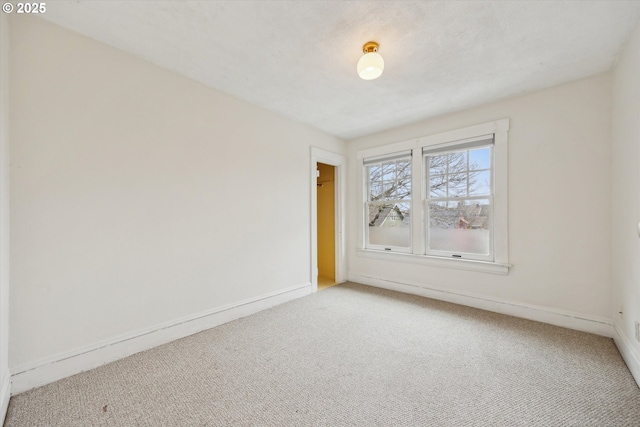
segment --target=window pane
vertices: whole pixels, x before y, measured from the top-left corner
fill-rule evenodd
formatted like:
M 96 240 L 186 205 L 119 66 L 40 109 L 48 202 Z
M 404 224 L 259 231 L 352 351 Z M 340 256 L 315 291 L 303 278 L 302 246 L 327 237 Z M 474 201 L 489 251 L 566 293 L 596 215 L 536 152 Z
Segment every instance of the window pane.
M 467 196 L 467 176 L 466 172 L 464 173 L 460 173 L 449 175 L 449 179 L 448 186 L 449 188 L 448 197 L 463 197 Z
M 446 197 L 446 188 L 447 190 L 446 183 L 447 185 L 446 179 L 446 175 L 431 175 L 429 181 L 429 193 L 431 198 Z
M 403 160 L 397 162 L 396 176 L 395 191 L 394 195 L 396 199 L 409 199 L 411 194 L 411 164 L 409 160 Z
M 473 150 L 469 150 L 469 168 L 473 170 L 482 169 L 489 169 L 491 166 L 491 148 L 489 147 L 482 148 Z
M 368 171 L 369 181 L 380 181 L 381 179 L 381 166 L 379 165 L 371 165 L 373 166 L 368 166 Z
M 467 151 L 457 152 L 449 153 L 448 161 L 449 173 L 462 172 L 467 170 Z
M 490 254 L 490 216 L 491 208 L 489 199 L 469 200 L 450 202 L 429 202 L 428 246 L 430 250 L 486 255 Z
M 429 156 L 429 166 L 431 174 L 445 174 L 447 170 L 447 155 Z
M 406 159 L 386 161 L 380 164 L 367 166 L 367 173 L 369 190 L 368 201 L 385 200 L 409 200 L 411 197 L 411 161 Z
M 373 201 L 378 200 L 381 198 L 382 194 L 382 184 L 379 182 L 372 182 L 370 185 L 370 191 L 369 200 Z
M 400 179 L 406 178 L 406 177 L 410 171 L 410 161 L 408 160 L 397 161 L 397 177 Z
M 410 181 L 403 181 L 398 183 L 398 185 L 396 193 L 396 199 L 401 200 L 406 200 L 411 198 L 411 185 Z
M 369 243 L 373 245 L 387 246 L 410 247 L 410 202 L 403 203 L 381 204 L 373 204 L 369 205 Z
M 395 178 L 396 163 L 394 162 L 387 162 L 382 164 L 382 179 L 385 180 L 394 180 Z
M 395 190 L 395 182 L 393 181 L 384 181 L 383 184 L 382 198 L 383 200 L 387 200 L 393 198 L 393 193 Z
M 471 171 L 469 175 L 469 196 L 482 196 L 489 195 L 491 186 L 490 181 L 490 171 Z

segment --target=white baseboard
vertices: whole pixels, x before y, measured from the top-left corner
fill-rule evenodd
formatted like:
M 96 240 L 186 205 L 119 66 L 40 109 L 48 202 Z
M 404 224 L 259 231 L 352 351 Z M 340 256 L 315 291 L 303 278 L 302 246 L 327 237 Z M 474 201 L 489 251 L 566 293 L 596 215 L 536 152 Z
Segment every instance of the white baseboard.
M 596 317 L 545 307 L 504 300 L 428 286 L 423 284 L 396 282 L 350 273 L 349 281 L 377 287 L 449 302 L 536 321 L 613 338 L 613 326 L 610 319 Z
M 131 355 L 202 331 L 250 315 L 279 304 L 308 295 L 312 292 L 311 283 L 305 283 L 300 285 L 252 298 L 216 308 L 114 338 L 82 348 L 77 349 L 24 365 L 12 368 L 11 385 L 11 394 L 14 395 L 100 366 Z
M 619 325 L 617 323 L 614 328 L 614 334 L 613 339 L 626 364 L 639 387 L 640 387 L 640 355 L 633 347 L 629 339 L 620 329 Z
M 4 425 L 4 421 L 6 416 L 11 394 L 11 378 L 8 370 L 2 379 L 0 386 L 0 425 Z

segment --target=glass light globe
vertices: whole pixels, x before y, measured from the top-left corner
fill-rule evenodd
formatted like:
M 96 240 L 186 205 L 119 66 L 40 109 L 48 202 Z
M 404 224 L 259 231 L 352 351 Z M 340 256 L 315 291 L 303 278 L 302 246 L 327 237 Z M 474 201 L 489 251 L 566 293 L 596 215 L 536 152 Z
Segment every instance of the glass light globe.
M 358 74 L 362 79 L 367 80 L 372 80 L 378 78 L 382 74 L 384 67 L 384 61 L 381 55 L 376 52 L 369 52 L 362 56 L 358 62 L 357 66 L 357 70 Z

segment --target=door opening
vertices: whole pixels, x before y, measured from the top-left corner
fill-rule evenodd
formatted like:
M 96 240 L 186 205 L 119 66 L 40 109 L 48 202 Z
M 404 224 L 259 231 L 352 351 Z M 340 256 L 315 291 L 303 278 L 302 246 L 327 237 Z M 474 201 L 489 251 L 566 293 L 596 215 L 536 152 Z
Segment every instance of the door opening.
M 310 276 L 311 292 L 316 292 L 318 288 L 318 279 L 321 267 L 323 275 L 333 275 L 333 283 L 338 284 L 346 282 L 345 231 L 345 219 L 346 169 L 346 158 L 342 155 L 316 147 L 311 147 L 311 163 L 310 174 L 311 200 L 310 255 Z M 332 208 L 318 207 L 318 202 L 323 203 L 326 199 L 333 202 Z M 329 167 L 328 172 L 319 177 L 318 172 L 319 167 Z M 333 188 L 333 195 L 328 191 L 330 184 Z M 325 263 L 323 267 L 319 266 L 319 262 Z
M 318 176 L 316 181 L 317 189 L 317 256 L 318 274 L 317 281 L 319 290 L 327 288 L 336 284 L 336 272 L 335 263 L 336 253 L 335 248 L 336 244 L 335 239 L 335 219 L 336 215 L 335 206 L 335 167 L 324 163 L 317 163 Z

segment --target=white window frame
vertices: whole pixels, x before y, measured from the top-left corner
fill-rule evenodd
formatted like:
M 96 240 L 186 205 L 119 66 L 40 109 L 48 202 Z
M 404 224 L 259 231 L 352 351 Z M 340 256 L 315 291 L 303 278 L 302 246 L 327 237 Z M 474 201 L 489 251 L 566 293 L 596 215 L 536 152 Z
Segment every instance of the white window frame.
M 411 190 L 411 199 L 395 199 L 371 201 L 368 198 L 370 193 L 369 184 L 369 180 L 367 177 L 365 185 L 365 204 L 364 209 L 365 221 L 368 225 L 369 219 L 369 205 L 374 204 L 374 205 L 381 204 L 409 203 L 413 207 L 412 201 L 414 196 L 413 187 Z M 378 245 L 370 243 L 369 238 L 370 226 L 365 226 L 365 240 L 364 247 L 368 249 L 384 251 L 390 251 L 410 253 L 412 252 L 412 237 L 410 232 L 409 241 L 409 246 L 405 247 L 389 245 Z M 363 161 L 364 171 L 366 171 L 366 166 L 374 164 L 383 164 L 385 161 L 407 159 L 412 163 L 412 152 L 408 149 L 407 151 L 396 153 L 392 156 L 379 156 L 367 158 L 368 162 L 365 166 Z M 414 220 L 411 216 L 410 223 Z
M 477 137 L 436 146 L 423 148 L 423 181 L 424 185 L 423 204 L 423 212 L 425 216 L 425 223 L 424 227 L 425 239 L 426 255 L 446 257 L 454 257 L 459 258 L 494 262 L 493 237 L 494 233 L 493 220 L 493 209 L 494 205 L 493 200 L 494 191 L 493 187 L 494 179 L 494 164 L 493 155 L 495 151 L 494 134 Z M 490 174 L 490 185 L 491 189 L 488 195 L 436 198 L 444 201 L 486 199 L 490 199 L 490 214 L 489 218 L 490 222 L 489 235 L 489 254 L 485 255 L 452 251 L 430 249 L 428 244 L 429 238 L 430 211 L 429 208 L 429 187 L 430 173 L 427 158 L 432 155 L 439 155 L 470 150 L 470 149 L 491 147 L 491 153 L 489 170 Z
M 366 192 L 364 160 L 375 157 L 390 156 L 401 151 L 412 150 L 411 250 L 407 253 L 369 248 L 365 247 L 368 210 L 363 208 L 359 218 L 357 255 L 365 257 L 423 264 L 434 266 L 469 270 L 500 274 L 508 274 L 510 265 L 508 261 L 508 193 L 507 172 L 509 119 L 499 120 L 369 149 L 358 151 L 356 155 L 359 169 L 358 192 L 361 207 L 366 207 Z M 426 249 L 426 214 L 423 206 L 426 193 L 425 169 L 423 151 L 438 147 L 455 146 L 466 140 L 482 137 L 490 134 L 494 136 L 492 177 L 493 191 L 493 260 L 481 260 L 428 255 Z

